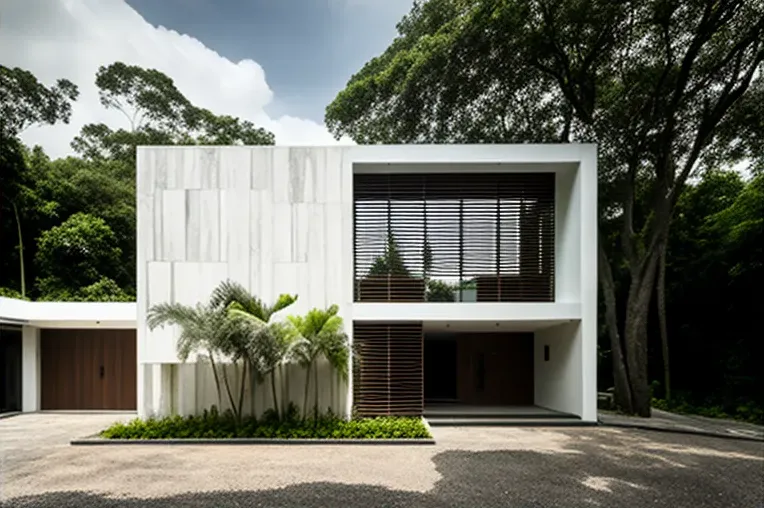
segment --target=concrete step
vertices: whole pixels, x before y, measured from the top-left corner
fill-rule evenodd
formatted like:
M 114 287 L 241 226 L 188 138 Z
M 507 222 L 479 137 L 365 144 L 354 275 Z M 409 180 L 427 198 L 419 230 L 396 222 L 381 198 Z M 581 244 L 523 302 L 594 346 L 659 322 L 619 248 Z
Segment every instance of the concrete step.
M 451 418 L 462 419 L 479 418 L 520 419 L 577 419 L 576 416 L 566 413 L 547 411 L 527 411 L 517 412 L 511 411 L 507 412 L 486 410 L 469 411 L 457 410 L 452 411 L 446 410 L 437 410 L 431 411 L 425 410 L 424 413 L 425 418 Z
M 597 422 L 585 422 L 575 417 L 557 417 L 553 418 L 545 417 L 540 418 L 532 417 L 523 418 L 515 417 L 443 417 L 439 416 L 435 417 L 425 417 L 429 425 L 434 427 L 439 426 L 525 426 L 529 427 L 552 426 L 562 427 L 563 426 L 588 426 L 597 425 Z

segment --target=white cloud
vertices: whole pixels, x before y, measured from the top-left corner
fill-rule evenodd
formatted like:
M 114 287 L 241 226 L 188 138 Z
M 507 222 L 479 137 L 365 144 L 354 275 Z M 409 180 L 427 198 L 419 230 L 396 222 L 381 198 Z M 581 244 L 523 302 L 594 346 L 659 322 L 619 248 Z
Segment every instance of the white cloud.
M 97 68 L 117 61 L 159 70 L 170 76 L 179 88 L 193 103 L 219 114 L 227 114 L 245 118 L 275 133 L 278 145 L 320 145 L 337 143 L 323 125 L 310 120 L 286 116 L 271 119 L 263 109 L 273 98 L 273 92 L 268 85 L 262 66 L 251 60 L 232 62 L 213 51 L 193 37 L 147 23 L 139 14 L 122 0 L 3 0 L 0 10 L 0 63 L 9 67 L 21 67 L 33 72 L 45 85 L 50 85 L 60 78 L 67 78 L 79 86 L 81 96 L 74 105 L 70 124 L 30 128 L 21 135 L 26 144 L 41 144 L 51 156 L 56 157 L 72 153 L 69 143 L 84 124 L 102 122 L 115 127 L 127 127 L 127 121 L 119 112 L 106 110 L 100 105 L 94 81 Z

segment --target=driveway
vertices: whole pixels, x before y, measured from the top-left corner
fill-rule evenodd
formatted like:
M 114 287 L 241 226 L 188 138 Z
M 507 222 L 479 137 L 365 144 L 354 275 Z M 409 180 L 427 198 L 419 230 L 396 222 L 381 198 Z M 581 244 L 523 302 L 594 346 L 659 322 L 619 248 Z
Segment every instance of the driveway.
M 3 457 L 0 496 L 7 506 L 51 507 L 68 506 L 151 507 L 196 506 L 281 506 L 290 507 L 349 506 L 582 507 L 758 507 L 764 502 L 764 443 L 601 427 L 537 429 L 517 428 L 435 428 L 436 446 L 275 446 L 128 446 L 68 447 L 67 439 L 91 434 L 115 417 L 106 415 L 24 415 L 0 421 Z

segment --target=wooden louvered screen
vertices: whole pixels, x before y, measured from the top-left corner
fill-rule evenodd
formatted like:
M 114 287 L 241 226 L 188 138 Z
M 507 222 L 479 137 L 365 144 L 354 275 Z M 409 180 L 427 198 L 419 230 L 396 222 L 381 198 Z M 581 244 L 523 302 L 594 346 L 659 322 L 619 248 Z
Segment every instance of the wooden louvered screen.
M 382 416 L 386 415 L 407 416 L 420 416 L 423 411 L 423 335 L 421 323 L 405 324 L 380 324 L 354 323 L 353 340 L 357 355 L 354 362 L 353 377 L 354 410 L 361 416 Z
M 378 174 L 354 174 L 354 225 L 355 301 L 465 301 L 554 302 L 554 204 L 555 186 L 553 173 L 464 173 Z

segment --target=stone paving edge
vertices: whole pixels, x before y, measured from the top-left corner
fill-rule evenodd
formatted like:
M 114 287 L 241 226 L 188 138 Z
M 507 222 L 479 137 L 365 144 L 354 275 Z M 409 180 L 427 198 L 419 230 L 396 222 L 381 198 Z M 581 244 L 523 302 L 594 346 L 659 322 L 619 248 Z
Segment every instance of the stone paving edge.
M 314 439 L 296 438 L 292 439 L 274 438 L 188 439 L 107 439 L 94 436 L 71 440 L 69 445 L 76 446 L 140 445 L 434 445 L 436 441 L 432 438 L 371 439 Z
M 756 436 L 752 436 L 738 435 L 726 433 L 687 429 L 675 428 L 671 428 L 663 426 L 657 426 L 619 422 L 606 422 L 600 421 L 599 425 L 604 427 L 627 428 L 641 430 L 680 434 L 737 440 L 753 442 L 764 442 L 764 438 Z

